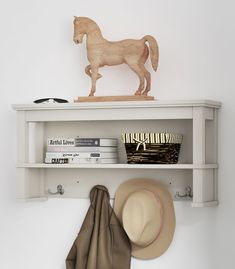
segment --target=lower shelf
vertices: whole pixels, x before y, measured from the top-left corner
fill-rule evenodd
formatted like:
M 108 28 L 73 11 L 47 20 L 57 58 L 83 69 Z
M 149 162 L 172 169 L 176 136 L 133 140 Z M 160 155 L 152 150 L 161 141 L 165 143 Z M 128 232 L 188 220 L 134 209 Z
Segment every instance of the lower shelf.
M 202 208 L 205 207 L 210 207 L 217 206 L 219 202 L 218 201 L 214 201 L 199 203 L 195 203 L 191 201 L 193 200 L 185 199 L 186 200 L 182 199 L 182 200 L 177 199 L 173 201 L 176 202 L 180 202 L 184 201 L 191 202 L 191 206 L 194 207 Z M 33 198 L 21 199 L 17 199 L 18 202 L 43 202 L 48 200 L 48 197 L 35 197 Z M 88 199 L 86 198 L 78 198 L 81 199 Z M 114 200 L 114 198 L 111 198 L 111 200 Z M 53 198 L 59 198 L 57 197 L 59 196 L 55 197 Z M 68 197 L 67 199 L 69 199 Z
M 198 203 L 192 202 L 191 205 L 193 207 L 201 207 L 199 208 L 204 207 L 211 207 L 216 206 L 220 203 L 217 201 L 208 201 L 210 202 L 206 202 Z
M 214 169 L 218 168 L 218 164 L 128 164 L 124 163 L 112 164 L 55 164 L 35 163 L 27 163 L 23 164 L 18 164 L 17 167 L 20 168 L 79 168 L 86 169 L 84 168 L 104 169 L 108 168 L 109 169 Z
M 214 206 L 218 204 L 217 199 L 217 164 L 166 164 L 164 165 L 156 164 L 85 164 L 80 165 L 76 164 L 55 164 L 33 163 L 25 163 L 23 164 L 18 164 L 18 195 L 19 201 L 45 201 L 49 198 L 71 198 L 88 199 L 90 190 L 93 186 L 99 184 L 107 187 L 111 198 L 115 198 L 115 193 L 120 184 L 130 179 L 139 178 L 150 178 L 162 182 L 168 188 L 172 195 L 173 200 L 178 201 L 191 201 L 193 207 L 203 207 Z M 192 188 L 193 192 L 193 199 L 178 198 L 186 193 L 186 187 Z M 50 194 L 56 192 L 58 185 L 62 185 L 64 191 L 63 195 L 58 194 L 54 195 Z M 179 194 L 177 198 L 176 192 Z

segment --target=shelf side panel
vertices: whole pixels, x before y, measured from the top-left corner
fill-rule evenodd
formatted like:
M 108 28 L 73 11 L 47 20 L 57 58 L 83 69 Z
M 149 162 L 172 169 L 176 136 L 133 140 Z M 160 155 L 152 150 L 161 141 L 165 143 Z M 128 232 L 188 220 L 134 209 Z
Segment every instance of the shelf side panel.
M 193 201 L 196 205 L 196 203 L 200 204 L 201 203 L 213 201 L 216 199 L 215 194 L 215 184 L 214 173 L 214 169 L 194 169 L 193 172 Z
M 200 107 L 196 107 L 194 108 L 193 109 L 193 163 L 196 164 L 205 164 L 205 127 L 206 113 L 204 108 Z
M 26 120 L 26 112 L 22 111 L 19 111 L 17 114 L 17 162 L 25 162 L 27 163 L 29 159 L 29 124 Z

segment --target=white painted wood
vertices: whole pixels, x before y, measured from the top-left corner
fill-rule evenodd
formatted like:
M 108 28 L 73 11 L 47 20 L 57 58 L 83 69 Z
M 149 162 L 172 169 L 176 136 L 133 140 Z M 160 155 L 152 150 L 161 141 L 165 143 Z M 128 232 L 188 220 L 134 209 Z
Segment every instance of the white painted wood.
M 37 122 L 39 123 L 35 123 L 35 133 L 34 137 L 35 141 L 34 140 L 35 148 L 35 157 L 36 163 L 39 163 L 44 161 L 44 153 L 46 149 L 45 144 L 45 138 L 44 134 L 45 128 L 45 123 L 43 122 Z
M 38 198 L 44 195 L 44 176 L 43 178 L 44 171 L 41 169 L 31 169 L 25 168 L 18 168 L 17 189 L 17 199 L 25 199 Z M 22 111 L 19 111 L 17 116 L 17 162 L 30 163 L 29 156 L 29 122 L 26 121 L 26 112 Z M 39 137 L 42 135 L 42 124 L 40 124 L 40 131 L 38 128 L 36 134 L 35 141 L 39 142 L 39 146 L 43 146 L 43 139 Z M 43 155 L 43 150 L 38 148 L 37 142 L 36 144 L 35 142 L 37 154 Z M 34 161 L 43 161 L 43 158 L 35 158 Z
M 193 163 L 196 164 L 205 164 L 205 119 L 206 121 L 205 114 L 205 109 L 201 107 L 194 107 L 193 110 Z
M 213 127 L 214 145 L 214 160 L 213 158 L 214 163 L 218 163 L 218 110 L 216 109 L 214 109 L 214 114 Z M 218 169 L 215 169 L 214 172 L 214 196 L 215 200 L 218 200 Z
M 29 153 L 28 149 L 29 133 L 29 124 L 30 123 L 26 122 L 26 112 L 22 111 L 19 111 L 17 114 L 17 161 L 20 162 L 28 162 L 28 157 Z
M 95 109 L 105 108 L 109 109 L 118 108 L 130 108 L 163 107 L 202 107 L 221 108 L 221 102 L 214 101 L 210 100 L 158 100 L 156 101 L 142 101 L 120 102 L 101 102 L 93 103 L 95 102 L 89 103 L 76 103 L 54 104 L 15 104 L 11 106 L 16 110 L 27 110 L 31 111 L 36 110 L 53 110 L 58 109 L 56 110 L 86 109 L 90 109 L 97 108 Z
M 207 115 L 206 117 L 207 112 L 205 107 L 194 107 L 193 110 L 193 165 L 204 165 L 206 162 L 206 160 L 211 160 L 215 163 L 217 163 L 217 143 L 218 145 L 217 136 L 217 113 L 213 108 L 213 121 L 206 121 Z M 193 171 L 193 190 L 194 194 L 193 201 L 195 203 L 202 203 L 212 201 L 218 199 L 217 194 L 217 171 L 213 170 L 198 169 Z M 209 145 L 211 142 L 211 146 L 206 145 L 206 137 Z
M 195 202 L 191 203 L 192 208 L 193 207 L 200 207 L 200 208 L 204 207 L 208 207 L 217 206 L 219 204 L 218 201 L 214 200 L 216 201 L 205 202 L 201 203 L 193 203 Z
M 113 169 L 105 168 L 107 169 L 46 169 L 45 178 L 46 183 L 45 183 L 47 191 L 49 189 L 55 192 L 57 185 L 61 184 L 65 191 L 64 195 L 51 195 L 47 193 L 45 194 L 51 198 L 55 197 L 64 198 L 89 198 L 89 193 L 92 187 L 97 184 L 105 185 L 109 189 L 110 197 L 113 198 L 116 190 L 119 185 L 123 182 L 129 179 L 136 178 L 150 178 L 162 182 L 171 192 L 173 199 L 176 192 L 184 193 L 186 185 L 192 185 L 192 170 L 186 169 L 185 170 L 181 169 L 170 170 L 164 169 L 120 169 L 117 171 Z
M 28 143 L 29 139 L 29 124 L 25 119 L 26 115 L 26 111 L 19 111 L 17 114 L 17 162 L 28 163 L 29 159 L 29 147 Z M 22 198 L 29 197 L 28 184 L 28 172 L 29 170 L 25 168 L 20 168 L 19 170 L 18 168 L 17 189 L 17 195 L 16 193 L 17 198 Z
M 156 108 L 150 107 L 130 108 L 121 108 L 123 109 L 117 108 L 108 109 L 110 108 L 105 108 L 95 109 L 97 108 L 85 109 L 61 110 L 52 110 L 32 111 L 26 114 L 26 120 L 32 122 L 49 121 L 87 121 L 120 120 L 136 120 L 175 119 L 192 119 L 192 108 L 186 107 L 171 107 L 167 108 L 163 107 Z
M 33 163 L 27 163 L 23 164 L 18 164 L 17 167 L 22 168 L 46 168 L 50 169 L 51 168 L 56 169 L 54 168 L 79 169 L 107 169 L 105 168 L 112 169 L 196 169 L 209 169 L 218 168 L 218 164 L 211 164 L 197 165 L 191 164 L 162 164 L 164 165 L 158 164 L 121 164 L 123 163 L 117 164 L 53 164 L 37 163 L 31 164 Z
M 45 127 L 44 128 L 45 123 L 41 122 L 36 122 L 38 123 L 33 122 L 29 122 L 29 159 L 29 163 L 39 163 L 44 161 L 45 144 L 45 139 L 44 135 Z
M 214 187 L 214 170 L 212 169 L 194 169 L 193 172 L 193 202 L 196 203 L 207 202 L 215 200 Z
M 196 101 L 157 101 L 125 102 L 89 103 L 82 103 L 76 104 L 72 103 L 62 104 L 48 104 L 40 105 L 36 104 L 24 105 L 13 105 L 13 108 L 17 110 L 24 110 L 31 113 L 26 113 L 26 120 L 31 122 L 36 121 L 56 121 L 58 120 L 62 121 L 102 120 L 125 120 L 158 119 L 192 119 L 193 115 L 192 107 L 205 107 L 205 118 L 212 119 L 213 115 L 213 111 L 211 108 L 220 106 L 220 103 L 206 100 L 198 100 Z
M 214 109 L 206 107 L 204 109 L 205 119 L 208 120 L 213 120 L 214 114 Z
M 118 102 L 67 104 L 57 104 L 39 105 L 35 104 L 13 105 L 18 114 L 18 166 L 18 200 L 31 201 L 43 201 L 52 196 L 48 194 L 48 189 L 55 190 L 58 184 L 62 184 L 66 193 L 62 196 L 58 195 L 54 197 L 69 198 L 88 198 L 89 190 L 96 184 L 103 184 L 109 188 L 112 199 L 114 197 L 115 191 L 119 184 L 127 179 L 139 177 L 152 178 L 163 182 L 170 190 L 173 198 L 176 191 L 183 193 L 186 186 L 193 186 L 193 201 L 192 206 L 197 207 L 213 206 L 217 204 L 217 138 L 218 118 L 217 111 L 221 103 L 208 100 L 191 100 L 187 101 L 164 101 Z M 46 137 L 64 136 L 68 137 L 80 135 L 94 137 L 104 136 L 120 138 L 121 132 L 145 132 L 177 132 L 183 134 L 183 140 L 179 163 L 174 165 L 150 165 L 126 164 L 126 158 L 124 146 L 120 141 L 118 149 L 120 160 L 119 164 L 70 165 L 66 164 L 52 165 L 43 163 L 46 150 Z M 29 125 L 35 125 L 33 137 L 34 151 L 34 157 L 29 159 Z

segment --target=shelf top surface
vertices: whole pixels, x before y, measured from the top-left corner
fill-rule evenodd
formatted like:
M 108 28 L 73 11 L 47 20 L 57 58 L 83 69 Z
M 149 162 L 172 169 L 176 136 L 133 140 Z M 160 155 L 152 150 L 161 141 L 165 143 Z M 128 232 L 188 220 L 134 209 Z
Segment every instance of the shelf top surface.
M 35 103 L 27 104 L 13 104 L 12 106 L 14 110 L 32 111 L 51 110 L 73 110 L 96 109 L 106 109 L 137 108 L 150 108 L 173 107 L 202 107 L 221 108 L 221 102 L 209 100 L 158 100 L 156 101 L 133 101 L 99 102 L 90 102 L 74 103 L 52 104 L 33 104 Z
M 56 164 L 34 163 L 27 163 L 25 164 L 18 164 L 17 167 L 20 168 L 85 168 L 92 169 L 90 168 L 99 169 L 105 168 L 114 169 L 214 169 L 218 168 L 218 164 L 187 164 L 128 164 L 124 163 L 112 164 Z

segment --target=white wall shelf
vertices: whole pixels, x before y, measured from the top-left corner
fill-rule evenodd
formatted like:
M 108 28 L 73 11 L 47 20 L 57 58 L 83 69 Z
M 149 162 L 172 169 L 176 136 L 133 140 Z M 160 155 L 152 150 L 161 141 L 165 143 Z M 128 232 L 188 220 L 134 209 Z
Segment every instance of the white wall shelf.
M 213 169 L 218 168 L 218 164 L 200 164 L 202 165 L 196 164 L 197 165 L 191 164 L 129 164 L 125 163 L 111 164 L 56 164 L 34 163 L 28 163 L 26 164 L 19 164 L 18 163 L 17 168 L 49 168 L 47 169 L 54 168 L 66 168 L 87 169 Z
M 218 168 L 217 153 L 217 143 L 218 111 L 222 103 L 208 100 L 191 100 L 187 101 L 157 101 L 121 102 L 50 104 L 18 104 L 12 106 L 17 112 L 17 136 L 18 156 L 17 160 L 18 180 L 18 199 L 22 201 L 44 201 L 53 196 L 48 193 L 48 189 L 55 190 L 57 185 L 61 184 L 65 191 L 64 195 L 56 195 L 56 197 L 79 198 L 87 198 L 92 185 L 102 184 L 108 187 L 112 198 L 115 194 L 116 188 L 124 181 L 131 178 L 144 177 L 159 180 L 168 186 L 173 196 L 176 191 L 183 192 L 186 186 L 192 186 L 193 190 L 192 207 L 199 207 L 214 206 L 218 204 L 217 189 L 217 172 Z M 171 165 L 137 164 L 127 164 L 124 146 L 119 140 L 118 148 L 120 160 L 120 164 L 99 164 L 83 165 L 61 164 L 44 164 L 44 160 L 46 149 L 46 137 L 70 137 L 74 136 L 89 137 L 105 137 L 120 138 L 122 132 L 175 132 L 183 134 L 183 141 L 178 164 Z

